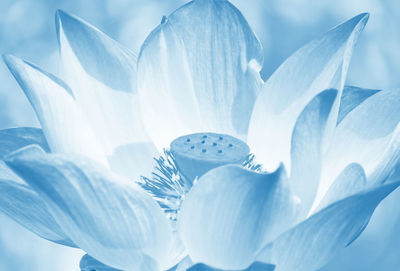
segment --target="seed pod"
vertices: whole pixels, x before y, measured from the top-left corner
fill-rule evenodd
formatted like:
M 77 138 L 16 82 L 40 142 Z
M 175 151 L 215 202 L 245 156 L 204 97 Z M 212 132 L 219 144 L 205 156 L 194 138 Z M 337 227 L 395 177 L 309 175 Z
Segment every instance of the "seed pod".
M 228 135 L 212 133 L 198 133 L 194 134 L 186 135 L 176 139 L 171 143 L 170 148 L 172 153 L 175 158 L 178 169 L 185 177 L 192 181 L 197 177 L 199 177 L 211 169 L 228 164 L 241 164 L 245 161 L 249 154 L 249 148 L 247 144 L 241 140 Z

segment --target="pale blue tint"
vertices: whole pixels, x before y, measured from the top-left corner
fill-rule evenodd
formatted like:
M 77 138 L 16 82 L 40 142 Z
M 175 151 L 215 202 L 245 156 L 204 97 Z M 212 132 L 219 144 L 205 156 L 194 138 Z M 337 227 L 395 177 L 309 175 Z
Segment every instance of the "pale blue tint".
M 49 206 L 0 162 L 0 180 L 13 179 L 14 183 L 0 182 L 0 191 L 8 195 L 0 199 L 0 270 L 60 271 L 65 270 L 103 271 L 114 270 L 88 256 L 83 251 L 72 248 L 77 244 L 93 255 L 121 268 L 138 267 L 149 271 L 157 261 L 167 268 L 172 266 L 167 260 L 182 259 L 180 251 L 173 251 L 169 256 L 161 256 L 167 249 L 162 241 L 152 245 L 144 252 L 112 249 L 114 242 L 131 240 L 140 247 L 146 234 L 133 232 L 134 226 L 117 222 L 125 220 L 121 216 L 135 217 L 136 213 L 129 209 L 118 212 L 114 217 L 102 212 L 116 202 L 123 201 L 122 206 L 132 203 L 118 196 L 122 194 L 129 198 L 138 191 L 107 186 L 98 171 L 86 171 L 86 182 L 79 184 L 79 178 L 57 183 L 50 180 L 54 172 L 79 175 L 80 171 L 63 158 L 56 160 L 46 154 L 51 149 L 63 150 L 72 148 L 103 163 L 110 163 L 113 170 L 125 176 L 138 179 L 138 173 L 127 172 L 127 167 L 143 170 L 143 175 L 150 177 L 153 156 L 160 157 L 144 131 L 146 127 L 152 140 L 162 142 L 161 148 L 183 133 L 195 130 L 204 116 L 207 121 L 201 128 L 228 130 L 238 137 L 244 138 L 255 97 L 237 95 L 235 87 L 249 84 L 256 94 L 259 89 L 257 78 L 253 72 L 261 68 L 261 77 L 265 81 L 293 52 L 338 24 L 363 12 L 370 12 L 370 19 L 356 46 L 345 84 L 366 88 L 344 87 L 341 108 L 332 105 L 336 91 L 330 90 L 315 98 L 304 101 L 307 106 L 292 122 L 295 127 L 291 144 L 292 174 L 297 177 L 299 168 L 311 168 L 303 178 L 312 179 L 319 168 L 319 153 L 323 146 L 321 131 L 329 123 L 356 130 L 367 137 L 385 131 L 386 141 L 377 141 L 377 149 L 370 145 L 354 147 L 360 155 L 355 162 L 365 163 L 364 169 L 381 161 L 373 156 L 364 156 L 362 151 L 367 150 L 377 156 L 383 154 L 382 163 L 391 164 L 384 159 L 397 155 L 399 129 L 392 135 L 379 127 L 394 129 L 400 109 L 385 107 L 390 114 L 380 114 L 386 100 L 399 98 L 396 92 L 380 92 L 398 88 L 400 84 L 400 31 L 400 5 L 396 0 L 380 1 L 376 0 L 356 1 L 337 0 L 312 3 L 304 0 L 272 1 L 231 0 L 245 17 L 260 41 L 263 50 L 238 13 L 232 18 L 221 12 L 224 18 L 212 18 L 206 29 L 224 27 L 224 23 L 233 21 L 239 29 L 224 29 L 225 45 L 215 51 L 201 51 L 202 57 L 219 54 L 214 58 L 201 59 L 198 55 L 181 59 L 182 45 L 191 53 L 198 44 L 193 44 L 192 29 L 202 22 L 187 23 L 187 13 L 161 19 L 186 2 L 179 0 L 164 1 L 116 0 L 35 0 L 1 0 L 0 5 L 0 54 L 11 54 L 33 62 L 48 72 L 12 57 L 5 57 L 7 63 L 26 93 L 42 91 L 44 97 L 58 91 L 72 101 L 76 99 L 85 110 L 85 115 L 61 101 L 53 108 L 41 105 L 36 96 L 30 98 L 39 114 L 61 117 L 37 120 L 34 112 L 4 63 L 0 63 L 0 129 L 24 126 L 43 126 L 47 141 L 42 130 L 26 128 L 0 131 L 0 157 L 42 196 L 51 200 Z M 360 186 L 346 182 L 347 178 L 359 177 L 364 181 L 364 172 L 357 163 L 348 168 L 335 170 L 339 177 L 327 176 L 334 185 L 322 201 L 323 205 L 347 197 L 296 228 L 283 234 L 272 245 L 269 240 L 285 229 L 267 221 L 255 226 L 252 217 L 262 213 L 265 219 L 285 220 L 293 217 L 281 217 L 295 210 L 296 200 L 281 204 L 279 196 L 264 201 L 264 191 L 273 195 L 286 189 L 259 184 L 260 189 L 249 188 L 250 200 L 242 190 L 250 182 L 271 178 L 252 177 L 259 168 L 253 168 L 210 173 L 218 175 L 218 182 L 208 181 L 226 192 L 210 197 L 217 202 L 222 198 L 219 209 L 208 206 L 200 194 L 209 188 L 200 185 L 188 197 L 183 216 L 184 242 L 199 260 L 206 259 L 220 267 L 240 266 L 239 270 L 256 271 L 274 270 L 275 266 L 263 264 L 257 261 L 278 263 L 277 271 L 319 266 L 338 245 L 352 244 L 332 260 L 322 271 L 345 270 L 397 270 L 400 263 L 400 210 L 400 190 L 394 191 L 372 212 L 382 199 L 399 185 L 388 181 L 383 187 L 370 187 L 359 195 Z M 171 115 L 157 123 L 146 122 L 142 127 L 140 118 L 132 118 L 137 109 L 137 102 L 132 105 L 125 99 L 127 93 L 137 93 L 130 83 L 134 68 L 129 61 L 138 57 L 148 65 L 139 72 L 149 76 L 158 72 L 169 73 L 170 93 L 166 98 L 183 105 L 176 116 Z M 230 104 L 213 104 L 212 108 L 206 108 L 200 100 L 198 113 L 191 112 L 196 103 L 185 97 L 189 83 L 180 81 L 175 77 L 179 63 L 184 61 L 196 76 L 194 93 L 202 88 L 212 92 L 227 83 L 222 80 L 226 74 L 235 74 L 238 83 L 226 93 Z M 65 71 L 58 59 L 57 37 L 69 41 L 69 47 L 61 48 L 71 69 L 65 74 L 70 84 L 85 82 L 86 86 L 95 87 L 103 93 L 95 100 L 87 93 L 73 93 L 56 77 Z M 144 196 L 140 199 L 146 214 L 154 213 L 148 220 L 158 220 L 151 232 L 159 234 L 157 240 L 174 239 L 166 230 L 164 218 L 154 202 Z M 169 58 L 160 69 L 155 46 L 151 41 L 159 39 L 160 33 L 166 36 Z M 222 53 L 228 46 L 230 52 L 239 52 L 254 60 L 247 66 L 249 73 L 242 74 L 242 62 L 224 67 L 233 61 Z M 217 231 L 222 226 L 244 237 L 240 246 L 232 247 L 232 255 L 220 254 L 222 248 L 229 252 L 229 236 Z M 67 14 L 73 14 L 87 21 L 127 48 L 121 48 L 89 27 L 83 28 L 80 22 Z M 157 101 L 152 93 L 146 93 L 145 106 L 169 110 L 162 99 Z M 209 227 L 209 214 L 217 217 L 233 206 L 246 206 L 232 212 L 228 220 L 217 220 Z M 304 189 L 311 181 L 303 186 L 299 181 L 294 190 L 302 199 L 317 193 L 316 188 Z M 248 227 L 230 227 L 236 223 L 235 211 L 242 216 L 249 215 Z M 96 184 L 103 191 L 114 190 L 116 197 L 110 199 L 110 193 L 97 202 Z M 191 235 L 191 231 L 206 234 L 206 229 L 215 229 L 213 240 Z M 180 130 L 174 128 L 166 138 L 160 126 L 171 127 L 180 123 L 186 126 Z M 344 229 L 331 244 L 325 237 L 339 227 Z M 98 215 L 106 223 L 88 228 L 94 214 Z M 189 271 L 219 270 L 197 263 Z M 216 70 L 198 71 L 196 64 L 202 61 Z M 243 48 L 230 47 L 233 38 L 243 38 Z M 237 186 L 228 185 L 235 174 L 244 176 Z M 161 22 L 161 26 L 148 41 L 147 46 L 141 47 L 147 36 Z M 369 123 L 365 119 L 370 107 L 378 111 Z M 80 122 L 64 123 L 63 117 L 73 114 Z M 21 160 L 13 151 L 32 144 L 21 152 L 28 156 Z M 330 109 L 339 111 L 338 119 L 326 119 Z M 368 172 L 378 179 L 387 172 L 383 169 Z M 10 216 L 45 240 L 38 237 L 2 214 Z M 246 212 L 259 203 L 265 212 Z M 258 250 L 256 256 L 246 242 L 250 239 Z M 229 111 L 230 106 L 244 109 L 239 115 Z M 82 212 L 78 207 L 86 204 L 95 211 Z M 81 145 L 71 145 L 69 139 L 76 135 Z M 363 26 L 366 15 L 360 15 L 355 21 Z M 221 241 L 221 247 L 207 247 L 216 240 Z M 100 152 L 100 146 L 115 151 L 107 154 Z M 360 235 L 372 214 L 371 222 L 359 239 L 354 240 Z M 228 258 L 246 253 L 245 260 Z M 99 135 L 99 142 L 92 141 L 89 134 Z M 121 105 L 116 112 L 107 111 L 116 104 Z M 303 144 L 310 138 L 315 141 L 315 146 Z M 304 236 L 314 241 L 312 246 L 303 240 Z M 338 139 L 341 150 L 346 148 L 345 142 Z M 172 24 L 178 34 L 172 35 L 169 28 Z M 155 89 L 166 82 L 152 82 Z M 82 65 L 82 71 L 74 69 L 76 62 Z M 365 107 L 356 108 L 362 101 L 368 101 Z M 341 77 L 332 70 L 333 81 Z M 95 122 L 92 129 L 87 128 L 86 122 Z M 37 78 L 44 79 L 37 91 Z M 346 120 L 346 116 L 357 121 L 355 125 Z M 57 126 L 61 128 L 55 132 L 46 128 Z M 118 95 L 108 95 L 111 87 Z M 66 248 L 45 239 L 70 246 Z M 100 120 L 95 118 L 99 112 L 104 114 Z M 251 229 L 260 229 L 257 234 L 252 235 Z M 311 254 L 301 254 L 305 247 Z M 77 61 L 69 59 L 71 55 L 77 56 Z M 102 81 L 100 86 L 90 78 Z M 223 115 L 224 119 L 217 119 L 214 115 Z M 308 213 L 300 210 L 300 218 Z M 132 151 L 141 152 L 133 158 Z M 127 112 L 122 119 L 119 112 Z M 38 208 L 43 212 L 29 212 Z M 42 157 L 38 163 L 33 157 Z M 85 191 L 85 197 L 81 197 L 80 191 Z M 270 207 L 276 212 L 265 211 Z M 208 36 L 202 42 L 209 43 Z M 126 123 L 137 123 L 134 127 Z

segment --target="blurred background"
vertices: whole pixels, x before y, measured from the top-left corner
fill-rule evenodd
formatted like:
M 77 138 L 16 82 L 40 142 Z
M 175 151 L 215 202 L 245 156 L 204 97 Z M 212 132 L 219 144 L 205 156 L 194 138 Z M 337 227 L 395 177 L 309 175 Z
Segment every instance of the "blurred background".
M 320 1 L 292 0 L 233 0 L 232 2 L 240 9 L 255 31 L 263 44 L 265 56 L 264 66 L 262 73 L 264 80 L 292 53 L 310 40 L 319 36 L 341 22 L 362 12 L 370 12 L 371 16 L 368 24 L 358 43 L 350 68 L 347 83 L 370 88 L 391 89 L 400 87 L 400 15 L 400 2 L 396 0 L 348 0 Z M 0 53 L 10 53 L 31 61 L 51 72 L 56 72 L 58 53 L 54 22 L 55 10 L 61 9 L 81 17 L 124 45 L 138 52 L 141 44 L 149 33 L 160 21 L 163 15 L 167 15 L 186 1 L 170 0 L 30 0 L 0 0 Z M 342 270 L 399 270 L 400 258 L 400 192 L 396 191 L 379 206 L 366 231 L 361 238 L 339 255 L 327 266 L 321 269 L 325 271 Z M 0 271 L 11 270 L 15 271 L 24 270 L 36 271 L 79 270 L 80 251 L 61 247 L 39 238 L 0 214 Z M 0 129 L 17 126 L 38 126 L 37 121 L 31 107 L 2 61 L 0 67 Z

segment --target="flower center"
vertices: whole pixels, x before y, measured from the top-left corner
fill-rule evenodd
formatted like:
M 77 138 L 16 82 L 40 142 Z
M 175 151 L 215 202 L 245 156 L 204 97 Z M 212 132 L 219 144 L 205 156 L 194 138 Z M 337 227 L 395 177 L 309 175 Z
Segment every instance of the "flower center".
M 240 164 L 251 170 L 260 171 L 262 167 L 254 162 L 254 155 L 249 154 L 249 148 L 247 144 L 241 140 L 231 136 L 223 134 L 209 133 L 197 133 L 180 137 L 174 140 L 170 145 L 170 149 L 164 149 L 164 156 L 155 159 L 156 165 L 151 177 L 142 177 L 140 185 L 153 196 L 166 213 L 169 219 L 176 221 L 179 211 L 181 203 L 187 193 L 196 182 L 198 178 L 210 170 L 217 167 L 229 164 Z
M 171 153 L 172 153 L 176 160 L 178 169 L 185 177 L 192 181 L 197 177 L 199 177 L 210 170 L 217 167 L 228 164 L 241 164 L 245 161 L 249 154 L 249 148 L 246 143 L 238 139 L 228 135 L 209 133 L 198 133 L 184 136 L 178 138 L 173 141 L 170 146 Z

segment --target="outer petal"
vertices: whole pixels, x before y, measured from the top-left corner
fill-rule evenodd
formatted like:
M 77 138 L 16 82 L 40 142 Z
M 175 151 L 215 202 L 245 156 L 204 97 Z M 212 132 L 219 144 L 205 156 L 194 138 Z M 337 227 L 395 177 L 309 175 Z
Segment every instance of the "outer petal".
M 345 86 L 341 97 L 340 104 L 337 121 L 337 125 L 354 109 L 363 102 L 370 97 L 379 92 L 381 91 L 379 90 L 367 89 L 351 86 Z
M 105 158 L 102 151 L 102 147 L 98 142 L 85 117 L 82 113 L 76 102 L 75 98 L 66 84 L 54 76 L 41 70 L 32 64 L 9 55 L 5 55 L 4 60 L 25 93 L 29 100 L 35 110 L 51 150 L 55 152 L 72 153 L 82 154 L 97 160 L 104 162 Z
M 190 256 L 195 263 L 200 262 L 217 268 L 238 270 L 246 268 L 254 261 L 255 253 L 280 233 L 289 227 L 294 222 L 295 206 L 294 199 L 286 184 L 287 180 L 283 167 L 271 174 L 259 174 L 235 165 L 228 165 L 214 169 L 203 175 L 187 195 L 182 205 L 181 213 L 178 219 L 178 228 L 183 242 Z
M 313 203 L 318 188 L 320 177 L 322 154 L 323 137 L 325 133 L 326 124 L 337 94 L 337 90 L 331 89 L 320 93 L 307 105 L 297 120 L 293 130 L 291 146 L 291 155 L 292 169 L 290 177 L 291 186 L 295 195 L 299 197 L 301 201 L 302 211 L 302 216 L 306 215 Z
M 136 57 L 128 50 L 92 26 L 81 20 L 62 11 L 56 11 L 56 23 L 63 71 L 62 75 L 64 80 L 70 85 L 78 103 L 88 117 L 91 125 L 100 138 L 102 143 L 110 155 L 116 147 L 140 141 L 148 141 L 142 122 L 138 105 L 136 89 Z
M 181 135 L 201 131 L 208 131 L 224 133 L 235 135 L 246 133 L 249 119 L 254 102 L 262 82 L 259 73 L 263 61 L 263 57 L 261 45 L 241 13 L 226 0 L 195 0 L 178 9 L 167 18 L 163 18 L 162 23 L 149 36 L 142 47 L 138 62 L 138 89 L 140 97 L 142 114 L 146 128 L 158 148 L 166 147 L 172 140 Z
M 321 38 L 313 41 L 302 48 L 289 57 L 266 82 L 255 104 L 250 123 L 248 141 L 260 162 L 269 170 L 276 168 L 281 160 L 289 166 L 290 143 L 292 131 L 298 116 L 308 102 L 318 93 L 329 88 L 337 88 L 339 98 L 341 95 L 350 59 L 354 45 L 360 33 L 363 29 L 368 19 L 368 14 L 360 14 L 328 32 Z M 339 101 L 335 104 L 328 128 L 333 129 L 336 123 Z
M 152 270 L 157 269 L 157 263 L 154 259 L 158 260 L 161 268 L 165 268 L 164 264 L 167 260 L 165 256 L 170 244 L 171 234 L 169 224 L 157 203 L 138 187 L 131 183 L 126 183 L 122 180 L 103 171 L 95 165 L 76 157 L 69 159 L 53 154 L 47 155 L 33 155 L 21 153 L 17 153 L 7 160 L 8 165 L 21 176 L 45 199 L 53 216 L 61 227 L 78 246 L 97 259 L 114 268 L 134 270 Z
M 35 144 L 39 145 L 42 149 L 49 153 L 50 150 L 48 144 L 42 130 L 38 128 L 26 127 L 20 127 L 18 128 L 13 128 L 0 130 L 0 159 L 3 159 L 4 156 L 16 150 L 28 145 Z
M 334 180 L 347 165 L 354 162 L 359 164 L 363 167 L 368 178 L 375 169 L 383 168 L 386 163 L 380 164 L 384 159 L 387 162 L 390 157 L 390 153 L 395 154 L 396 148 L 392 144 L 396 144 L 396 140 L 394 135 L 394 131 L 400 120 L 400 112 L 399 108 L 400 100 L 400 91 L 389 91 L 383 90 L 367 99 L 361 104 L 351 111 L 338 125 L 331 143 L 327 149 L 325 158 L 322 169 L 320 189 L 317 196 L 317 201 L 321 200 L 324 195 Z
M 257 258 L 258 260 L 271 263 L 276 264 L 276 271 L 296 270 L 301 271 L 317 270 L 325 264 L 338 252 L 351 242 L 364 229 L 377 205 L 390 193 L 400 185 L 400 182 L 396 182 L 374 187 L 339 201 L 327 207 L 309 218 L 292 229 L 284 233 L 261 251 Z
M 29 187 L 2 162 L 0 162 L 0 211 L 26 228 L 41 237 L 48 240 L 65 245 L 75 247 L 75 245 L 61 229 L 52 216 L 44 202 L 36 192 L 35 192 Z M 42 151 L 39 147 L 35 147 L 34 151 Z

